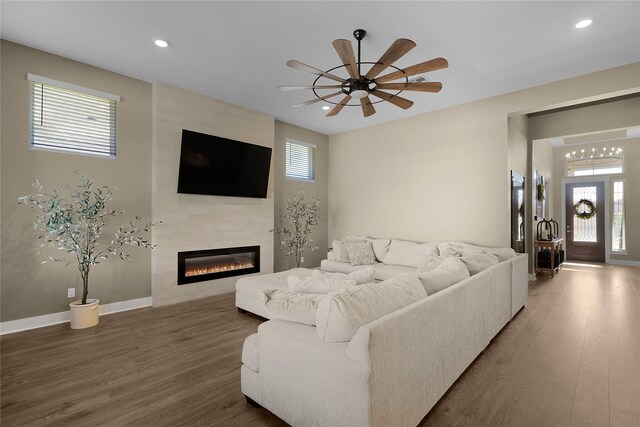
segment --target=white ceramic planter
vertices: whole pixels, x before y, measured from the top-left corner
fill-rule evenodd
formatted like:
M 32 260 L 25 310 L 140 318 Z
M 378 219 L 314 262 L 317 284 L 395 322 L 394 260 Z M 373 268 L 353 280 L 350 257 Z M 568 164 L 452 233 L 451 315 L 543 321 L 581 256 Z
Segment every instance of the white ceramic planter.
M 99 299 L 87 299 L 87 304 L 81 304 L 81 301 L 75 301 L 70 304 L 71 319 L 70 324 L 71 329 L 79 329 L 88 328 L 97 325 L 99 321 Z

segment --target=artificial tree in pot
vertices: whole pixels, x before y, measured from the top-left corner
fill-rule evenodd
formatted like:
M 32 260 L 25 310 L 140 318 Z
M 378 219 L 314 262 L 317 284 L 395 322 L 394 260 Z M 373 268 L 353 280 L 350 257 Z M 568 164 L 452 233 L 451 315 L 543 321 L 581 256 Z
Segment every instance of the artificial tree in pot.
M 67 264 L 77 264 L 83 286 L 81 301 L 71 302 L 71 328 L 76 329 L 92 326 L 98 323 L 97 301 L 87 300 L 89 289 L 89 275 L 91 268 L 113 256 L 123 260 L 131 260 L 130 255 L 122 251 L 125 245 L 154 248 L 145 236 L 154 224 L 150 223 L 138 228 L 137 223 L 140 217 L 117 229 L 110 240 L 101 241 L 101 235 L 107 223 L 107 219 L 125 213 L 107 207 L 117 191 L 107 186 L 95 186 L 90 178 L 80 176 L 80 182 L 75 189 L 69 188 L 69 193 L 65 198 L 58 189 L 54 189 L 49 193 L 43 193 L 41 184 L 36 180 L 33 185 L 38 193 L 19 198 L 18 202 L 29 206 L 35 211 L 39 212 L 34 221 L 34 227 L 43 246 L 56 248 L 74 256 L 72 260 L 60 257 L 49 257 L 50 261 Z
M 299 268 L 302 262 L 302 255 L 306 249 L 315 250 L 319 248 L 313 244 L 313 240 L 310 237 L 311 232 L 318 226 L 319 220 L 320 201 L 316 198 L 307 198 L 304 192 L 298 192 L 288 200 L 282 216 L 289 223 L 288 227 L 278 230 L 278 234 L 282 235 L 283 239 L 280 243 L 280 247 L 286 257 L 293 255 L 297 268 Z

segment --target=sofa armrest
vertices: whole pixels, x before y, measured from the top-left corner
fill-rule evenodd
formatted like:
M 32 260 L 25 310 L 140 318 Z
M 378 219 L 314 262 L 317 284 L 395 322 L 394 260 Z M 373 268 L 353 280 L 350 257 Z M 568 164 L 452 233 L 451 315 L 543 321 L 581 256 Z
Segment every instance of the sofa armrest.
M 345 354 L 348 343 L 325 343 L 318 338 L 315 328 L 305 325 L 278 320 L 271 320 L 260 325 L 258 329 L 259 339 L 259 364 L 260 368 L 262 405 L 292 425 L 349 425 L 356 426 L 369 424 L 370 414 L 369 365 L 354 361 Z

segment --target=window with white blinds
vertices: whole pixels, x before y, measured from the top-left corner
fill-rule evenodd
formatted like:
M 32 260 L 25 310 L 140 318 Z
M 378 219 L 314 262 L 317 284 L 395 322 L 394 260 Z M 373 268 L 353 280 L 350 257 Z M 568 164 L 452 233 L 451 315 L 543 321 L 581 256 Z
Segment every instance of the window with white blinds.
M 34 75 L 28 74 L 31 86 L 30 148 L 43 149 L 71 153 L 116 158 L 116 117 L 118 96 Z
M 290 140 L 286 140 L 286 177 L 288 178 L 311 181 L 315 180 L 315 156 L 316 146 L 311 144 Z

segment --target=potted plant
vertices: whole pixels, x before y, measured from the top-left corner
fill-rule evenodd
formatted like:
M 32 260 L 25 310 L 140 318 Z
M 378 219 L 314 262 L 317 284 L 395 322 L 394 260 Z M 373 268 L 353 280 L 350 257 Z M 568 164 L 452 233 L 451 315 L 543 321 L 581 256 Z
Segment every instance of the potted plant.
M 286 257 L 293 255 L 297 269 L 301 264 L 303 252 L 307 249 L 314 250 L 318 248 L 309 237 L 312 231 L 318 226 L 319 218 L 320 201 L 316 198 L 307 198 L 304 192 L 301 191 L 290 198 L 287 202 L 283 215 L 283 219 L 289 222 L 290 226 L 277 231 L 283 238 L 280 243 L 280 247 Z
M 103 242 L 100 238 L 108 218 L 125 213 L 107 207 L 116 191 L 108 186 L 95 186 L 90 178 L 81 177 L 79 185 L 75 189 L 69 188 L 69 194 L 64 198 L 59 190 L 54 189 L 49 193 L 43 193 L 41 184 L 37 180 L 32 184 L 37 191 L 35 195 L 28 195 L 18 199 L 18 203 L 28 205 L 35 211 L 39 212 L 34 221 L 34 227 L 43 246 L 53 247 L 74 255 L 73 260 L 51 256 L 48 260 L 68 265 L 73 263 L 77 265 L 83 283 L 82 300 L 70 303 L 71 321 L 71 329 L 79 329 L 93 326 L 98 323 L 99 299 L 88 299 L 90 268 L 113 256 L 123 260 L 130 260 L 130 256 L 121 249 L 126 245 L 154 248 L 142 234 L 147 233 L 153 224 L 148 224 L 139 229 L 136 222 L 140 217 L 117 229 L 112 238 Z

